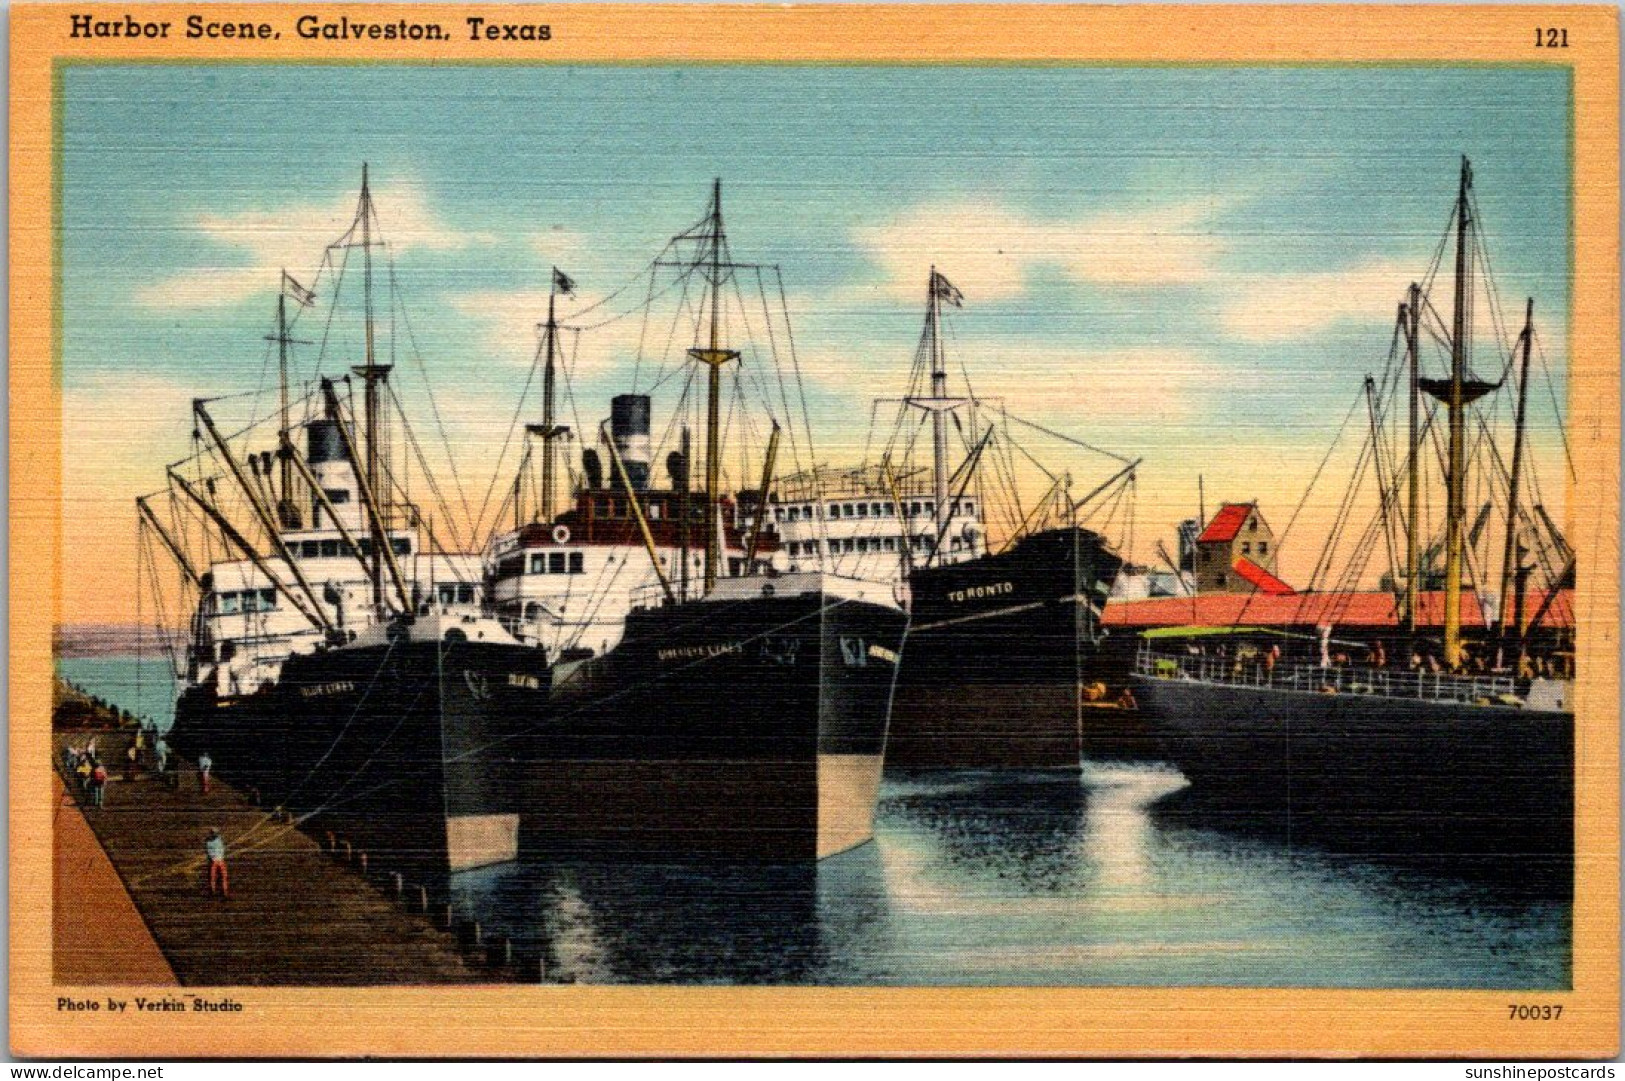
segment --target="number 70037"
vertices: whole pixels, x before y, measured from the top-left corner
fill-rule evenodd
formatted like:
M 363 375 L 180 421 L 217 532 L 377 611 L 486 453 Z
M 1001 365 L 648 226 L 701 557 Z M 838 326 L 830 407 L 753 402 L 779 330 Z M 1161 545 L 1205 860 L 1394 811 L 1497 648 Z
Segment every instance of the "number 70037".
M 1561 1017 L 1563 1009 L 1562 1004 L 1538 1004 L 1534 1005 L 1524 1004 L 1509 1004 L 1509 1020 L 1555 1020 Z

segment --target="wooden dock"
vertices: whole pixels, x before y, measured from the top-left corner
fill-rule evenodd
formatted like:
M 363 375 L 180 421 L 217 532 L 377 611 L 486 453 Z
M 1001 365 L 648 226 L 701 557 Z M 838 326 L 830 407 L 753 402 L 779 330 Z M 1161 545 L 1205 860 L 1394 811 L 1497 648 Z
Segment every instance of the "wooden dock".
M 51 960 L 54 982 L 64 985 L 132 984 L 151 985 L 175 985 L 178 981 L 125 889 L 122 882 L 61 778 L 52 776 L 57 811 L 53 816 L 53 927 Z
M 131 731 L 57 732 L 55 749 L 96 736 L 98 754 L 112 772 L 103 808 L 90 807 L 74 782 L 67 784 L 59 817 L 82 815 L 175 979 L 188 986 L 304 985 L 347 986 L 500 982 L 513 979 L 459 948 L 470 936 L 444 931 L 445 913 L 420 913 L 397 901 L 388 878 L 368 879 L 289 824 L 276 821 L 227 784 L 216 780 L 204 796 L 195 770 L 182 768 L 178 787 L 143 773 L 130 783 L 123 780 L 124 755 Z M 150 950 L 127 919 L 118 930 L 102 930 L 100 914 L 86 911 L 86 903 L 105 905 L 108 913 L 127 911 L 83 857 L 79 867 L 57 865 L 58 892 L 77 899 L 71 910 L 57 909 L 58 918 L 79 925 L 57 930 L 72 942 L 111 937 L 135 950 Z M 126 967 L 80 951 L 58 956 L 58 972 L 75 982 L 128 983 Z M 208 894 L 203 844 L 210 829 L 219 829 L 226 841 L 231 893 L 229 900 Z M 156 979 L 163 976 L 149 955 L 142 970 Z M 81 836 L 76 850 L 90 856 L 90 838 Z

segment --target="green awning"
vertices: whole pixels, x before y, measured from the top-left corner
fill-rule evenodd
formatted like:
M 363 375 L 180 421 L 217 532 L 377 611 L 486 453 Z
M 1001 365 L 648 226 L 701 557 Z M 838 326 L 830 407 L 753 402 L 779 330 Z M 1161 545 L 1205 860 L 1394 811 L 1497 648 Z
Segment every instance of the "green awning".
M 1140 637 L 1148 640 L 1201 638 L 1227 636 L 1273 637 L 1297 641 L 1320 642 L 1319 636 L 1285 631 L 1268 627 L 1248 626 L 1172 626 L 1152 628 L 1140 632 Z M 1330 638 L 1327 644 L 1357 649 L 1366 647 L 1367 642 L 1336 638 Z
M 1282 632 L 1254 626 L 1175 626 L 1152 628 L 1141 632 L 1141 637 L 1149 639 L 1210 637 L 1215 636 L 1272 634 L 1284 637 L 1289 637 Z

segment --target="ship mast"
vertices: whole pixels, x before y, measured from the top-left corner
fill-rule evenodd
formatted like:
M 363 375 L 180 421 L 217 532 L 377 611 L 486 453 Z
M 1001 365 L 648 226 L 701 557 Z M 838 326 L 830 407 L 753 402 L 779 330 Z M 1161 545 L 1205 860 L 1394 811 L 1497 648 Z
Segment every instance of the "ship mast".
M 1532 297 L 1527 299 L 1526 324 L 1521 336 L 1522 354 L 1517 407 L 1515 417 L 1515 437 L 1509 479 L 1508 504 L 1498 619 L 1498 637 L 1505 643 L 1512 607 L 1509 601 L 1510 591 L 1516 587 L 1518 504 L 1525 436 L 1525 425 L 1528 377 L 1532 350 L 1534 301 Z M 1518 588 L 1520 603 L 1522 589 Z
M 947 433 L 943 409 L 937 409 L 932 412 L 933 442 L 934 492 L 936 513 L 937 563 L 941 564 L 940 545 L 946 533 L 950 516 L 948 504 Z M 946 397 L 946 377 L 941 339 L 940 303 L 937 273 L 933 265 L 931 271 L 928 310 L 931 321 L 932 397 L 940 401 Z
M 554 503 L 555 459 L 552 443 L 555 436 L 555 392 L 556 282 L 557 271 L 555 267 L 555 283 L 550 289 L 548 319 L 545 334 L 544 399 L 542 440 L 543 444 L 542 483 L 540 516 L 543 522 L 551 520 Z
M 962 303 L 962 293 L 932 266 L 930 271 L 926 328 L 931 362 L 931 395 L 927 397 L 912 396 L 905 399 L 905 403 L 931 413 L 933 444 L 934 531 L 939 546 L 926 553 L 926 562 L 943 563 L 939 544 L 946 536 L 951 518 L 947 440 L 946 414 L 967 403 L 968 399 L 948 397 L 944 357 L 941 339 L 941 303 L 945 300 L 958 308 Z
M 689 355 L 708 367 L 707 429 L 707 459 L 705 503 L 706 547 L 704 570 L 704 593 L 709 594 L 715 587 L 720 559 L 720 537 L 717 516 L 719 500 L 720 468 L 720 370 L 723 365 L 740 357 L 738 352 L 720 346 L 720 302 L 722 267 L 721 256 L 725 237 L 721 213 L 721 178 L 714 181 L 710 243 L 710 274 L 711 304 L 708 348 L 691 348 Z
M 1419 592 L 1420 552 L 1420 472 L 1419 420 L 1420 406 L 1419 375 L 1419 343 L 1421 296 L 1420 286 L 1413 282 L 1409 288 L 1407 302 L 1400 310 L 1405 329 L 1409 367 L 1408 504 L 1407 510 L 1405 619 L 1407 635 L 1414 645 L 1417 629 L 1417 600 Z
M 574 290 L 574 282 L 554 266 L 552 270 L 547 323 L 544 328 L 543 422 L 539 425 L 526 425 L 526 432 L 543 440 L 542 483 L 537 518 L 545 523 L 551 521 L 555 502 L 556 462 L 553 441 L 569 432 L 569 427 L 556 425 L 556 369 L 557 339 L 556 300 L 560 292 L 570 296 Z
M 1465 512 L 1465 405 L 1463 390 L 1470 319 L 1467 309 L 1471 296 L 1468 278 L 1471 264 L 1469 249 L 1471 214 L 1468 196 L 1471 182 L 1470 165 L 1463 157 L 1457 213 L 1457 239 L 1451 373 L 1448 403 L 1449 437 L 1449 455 L 1445 624 L 1445 661 L 1451 668 L 1460 664 L 1460 597 L 1463 551 L 1462 525 Z
M 680 573 L 679 577 L 681 596 L 684 601 L 688 600 L 689 590 L 690 514 L 689 491 L 689 475 L 691 456 L 691 431 L 685 423 L 681 433 L 681 479 L 673 478 L 678 487 Z
M 389 540 L 385 531 L 388 493 L 379 488 L 380 415 L 379 384 L 386 380 L 392 366 L 376 364 L 371 241 L 371 222 L 373 215 L 367 167 L 364 163 L 358 217 L 362 233 L 365 346 L 364 365 L 352 369 L 364 382 L 364 419 L 366 434 L 366 485 L 379 499 L 379 512 L 370 520 L 372 553 L 370 575 L 374 610 L 381 619 L 385 611 L 383 583 L 384 549 Z
M 1444 633 L 1444 662 L 1453 669 L 1462 663 L 1461 622 L 1461 589 L 1464 555 L 1463 530 L 1467 484 L 1465 434 L 1466 408 L 1471 402 L 1499 386 L 1471 379 L 1467 370 L 1471 328 L 1470 307 L 1472 293 L 1469 281 L 1472 263 L 1470 244 L 1473 222 L 1470 198 L 1472 179 L 1470 162 L 1463 156 L 1457 209 L 1457 240 L 1450 376 L 1449 380 L 1419 380 L 1421 388 L 1447 406 L 1449 425 Z
M 296 529 L 299 525 L 299 515 L 292 497 L 292 463 L 283 451 L 290 428 L 290 415 L 288 361 L 289 339 L 286 308 L 287 291 L 285 281 L 279 287 L 277 311 L 278 327 L 280 408 L 279 417 L 279 476 L 276 508 L 279 525 L 284 529 Z M 284 280 L 287 274 L 285 269 L 283 273 Z

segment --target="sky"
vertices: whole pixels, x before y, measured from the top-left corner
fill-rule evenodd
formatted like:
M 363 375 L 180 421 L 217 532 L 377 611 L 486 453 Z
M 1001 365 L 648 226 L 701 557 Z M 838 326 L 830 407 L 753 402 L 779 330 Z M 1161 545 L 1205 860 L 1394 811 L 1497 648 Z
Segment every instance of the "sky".
M 1481 224 L 1512 337 L 1534 295 L 1541 350 L 1532 392 L 1535 454 L 1553 510 L 1561 505 L 1561 452 L 1552 418 L 1564 404 L 1569 293 L 1570 88 L 1566 71 L 1532 67 L 461 67 L 457 66 L 70 66 L 63 75 L 62 212 L 65 622 L 125 622 L 135 618 L 134 496 L 162 488 L 163 466 L 188 452 L 190 399 L 239 394 L 246 410 L 269 402 L 272 317 L 281 270 L 318 282 L 324 247 L 348 227 L 365 161 L 412 333 L 423 366 L 401 365 L 409 407 L 414 377 L 431 386 L 460 480 L 478 504 L 530 368 L 555 264 L 579 283 L 565 318 L 631 282 L 671 237 L 704 215 L 713 178 L 722 178 L 729 239 L 737 259 L 780 267 L 818 460 L 846 464 L 861 455 L 875 398 L 900 394 L 919 335 L 928 270 L 934 264 L 965 296 L 945 331 L 952 368 L 1016 412 L 1143 464 L 1136 475 L 1136 557 L 1196 512 L 1198 475 L 1208 504 L 1257 498 L 1279 534 L 1370 372 L 1382 372 L 1405 287 L 1426 273 L 1450 218 L 1462 154 L 1472 158 Z M 582 416 L 603 416 L 608 396 L 630 389 L 636 340 L 624 321 L 596 338 L 583 334 L 571 381 Z M 1316 494 L 1281 557 L 1284 577 L 1307 579 L 1338 490 Z M 1083 453 L 1060 463 L 1084 491 L 1116 466 Z M 334 347 L 321 363 L 331 374 L 357 359 Z M 316 363 L 316 346 L 299 346 L 298 372 Z M 1448 314 L 1448 266 L 1436 302 Z

